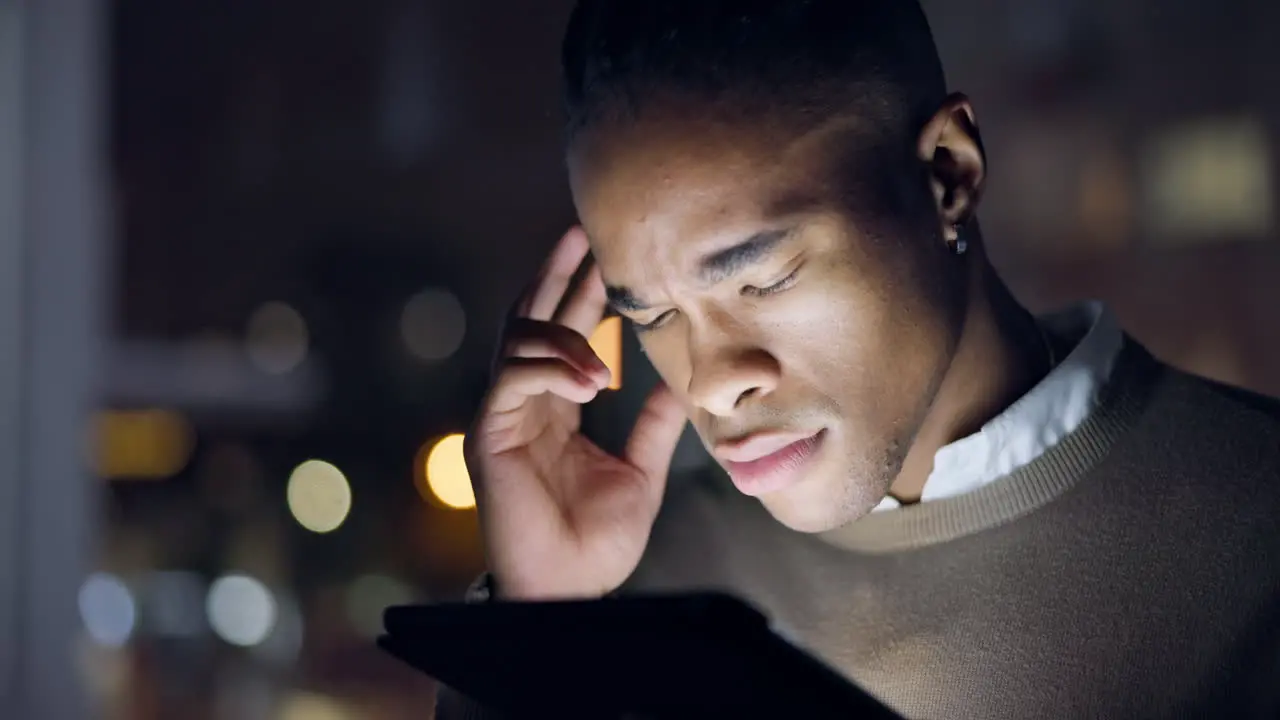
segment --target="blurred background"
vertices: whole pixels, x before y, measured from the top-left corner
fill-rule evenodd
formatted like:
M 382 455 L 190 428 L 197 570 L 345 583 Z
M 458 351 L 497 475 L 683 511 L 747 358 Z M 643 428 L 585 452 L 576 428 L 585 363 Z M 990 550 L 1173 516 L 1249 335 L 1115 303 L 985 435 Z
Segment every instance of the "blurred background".
M 461 434 L 482 391 L 499 318 L 573 215 L 561 164 L 557 48 L 571 0 L 368 0 L 360 5 L 318 0 L 0 0 L 0 691 L 1 715 L 18 718 L 357 720 L 431 717 L 432 683 L 384 658 L 371 645 L 385 605 L 456 598 L 482 568 L 472 496 L 460 455 Z M 994 258 L 1022 300 L 1042 311 L 1088 297 L 1107 300 L 1129 330 L 1166 361 L 1232 383 L 1280 395 L 1280 244 L 1277 240 L 1280 4 L 1266 0 L 926 0 L 953 86 L 974 98 L 991 161 L 983 221 Z M 628 332 L 607 320 L 592 341 L 621 378 L 617 391 L 588 409 L 587 428 L 607 446 L 619 443 L 652 376 Z M 706 459 L 686 441 L 676 465 L 696 466 Z

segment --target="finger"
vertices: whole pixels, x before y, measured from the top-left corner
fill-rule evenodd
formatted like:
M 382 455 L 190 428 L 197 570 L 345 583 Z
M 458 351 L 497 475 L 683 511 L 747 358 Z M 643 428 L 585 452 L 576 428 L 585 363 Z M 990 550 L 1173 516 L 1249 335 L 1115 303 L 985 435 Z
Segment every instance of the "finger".
M 588 251 L 588 245 L 585 232 L 579 227 L 574 227 L 563 236 L 549 256 L 529 294 L 525 316 L 536 320 L 550 320 L 560 305 L 572 280 Z
M 625 459 L 643 472 L 660 494 L 665 484 L 676 445 L 683 432 L 687 419 L 683 409 L 671 390 L 660 380 L 645 402 L 625 449 Z
M 557 322 L 587 337 L 593 333 L 603 318 L 607 302 L 607 295 L 599 266 L 591 259 L 587 259 L 591 266 L 584 274 L 581 282 L 572 292 L 569 298 L 564 304 L 557 318 Z
M 498 414 L 510 412 L 523 406 L 529 399 L 546 394 L 552 394 L 578 404 L 588 403 L 599 393 L 596 381 L 584 375 L 566 361 L 556 358 L 535 358 L 513 357 L 506 360 L 496 382 L 490 392 L 485 414 Z
M 600 388 L 608 387 L 611 374 L 607 366 L 596 354 L 585 337 L 571 329 L 554 323 L 530 320 L 525 318 L 512 319 L 497 362 L 513 357 L 538 358 L 558 358 L 571 364 L 580 372 L 596 381 Z

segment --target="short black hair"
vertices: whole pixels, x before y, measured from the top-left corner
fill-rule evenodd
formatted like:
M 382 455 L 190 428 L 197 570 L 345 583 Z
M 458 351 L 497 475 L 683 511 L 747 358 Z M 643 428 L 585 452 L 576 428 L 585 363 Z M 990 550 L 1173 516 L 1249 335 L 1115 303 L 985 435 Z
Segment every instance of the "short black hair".
M 853 113 L 887 133 L 916 132 L 946 96 L 946 81 L 928 22 L 917 0 L 579 0 L 571 17 L 561 53 L 569 140 L 602 121 L 632 121 L 656 103 L 692 100 L 699 110 L 727 112 L 733 117 L 785 112 L 790 120 L 820 122 L 839 114 Z

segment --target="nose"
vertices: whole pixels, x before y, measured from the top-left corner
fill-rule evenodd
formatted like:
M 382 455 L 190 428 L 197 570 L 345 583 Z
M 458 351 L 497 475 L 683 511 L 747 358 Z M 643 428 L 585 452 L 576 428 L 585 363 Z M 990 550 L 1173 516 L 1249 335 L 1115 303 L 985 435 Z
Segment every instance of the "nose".
M 768 395 L 777 388 L 780 370 L 777 360 L 761 347 L 719 344 L 715 346 L 695 348 L 691 358 L 691 372 L 688 387 L 689 398 L 694 405 L 716 416 L 729 417 L 745 403 Z

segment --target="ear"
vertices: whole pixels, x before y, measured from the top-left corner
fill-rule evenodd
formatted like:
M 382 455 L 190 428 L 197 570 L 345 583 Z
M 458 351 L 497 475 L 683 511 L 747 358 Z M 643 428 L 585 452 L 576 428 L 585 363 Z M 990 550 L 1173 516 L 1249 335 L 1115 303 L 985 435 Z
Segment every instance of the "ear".
M 985 178 L 985 156 L 971 103 L 962 93 L 949 96 L 924 127 L 919 138 L 918 151 L 920 159 L 930 168 L 930 180 L 944 238 L 949 244 L 956 241 L 959 227 L 968 223 L 976 213 Z

